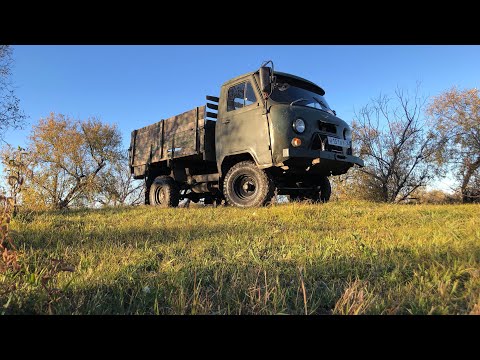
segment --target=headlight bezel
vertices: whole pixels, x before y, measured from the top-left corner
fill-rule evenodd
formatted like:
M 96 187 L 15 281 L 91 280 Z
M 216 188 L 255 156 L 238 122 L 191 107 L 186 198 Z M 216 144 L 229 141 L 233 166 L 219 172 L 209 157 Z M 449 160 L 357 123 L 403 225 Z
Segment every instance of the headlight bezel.
M 343 132 L 343 136 L 345 140 L 350 140 L 351 142 L 352 138 L 352 131 L 351 129 L 346 127 Z
M 292 126 L 295 132 L 299 134 L 303 134 L 305 132 L 306 128 L 306 124 L 304 119 L 299 117 L 300 118 L 295 119 L 293 122 Z M 303 125 L 303 130 L 301 130 L 302 128 Z

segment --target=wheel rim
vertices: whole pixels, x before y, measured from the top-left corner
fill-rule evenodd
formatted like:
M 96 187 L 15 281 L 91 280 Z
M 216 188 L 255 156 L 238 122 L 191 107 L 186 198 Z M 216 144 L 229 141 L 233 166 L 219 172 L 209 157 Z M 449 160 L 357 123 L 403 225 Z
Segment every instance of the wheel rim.
M 164 192 L 162 187 L 157 187 L 155 190 L 155 197 L 154 197 L 156 205 L 157 204 L 163 204 L 165 201 L 165 192 Z
M 240 199 L 246 199 L 250 198 L 256 194 L 257 188 L 256 182 L 254 178 L 248 175 L 240 175 L 234 180 L 233 185 L 233 189 L 236 196 Z

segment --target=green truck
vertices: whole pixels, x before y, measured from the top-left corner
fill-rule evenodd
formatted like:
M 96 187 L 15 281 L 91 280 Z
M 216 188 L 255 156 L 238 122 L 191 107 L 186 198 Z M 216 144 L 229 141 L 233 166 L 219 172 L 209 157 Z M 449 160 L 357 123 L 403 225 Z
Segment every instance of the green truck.
M 183 198 L 198 203 L 202 198 L 205 204 L 218 204 L 224 201 L 229 205 L 241 207 L 253 207 L 268 204 L 277 195 L 287 195 L 294 200 L 308 199 L 317 202 L 327 202 L 331 194 L 329 176 L 344 174 L 354 165 L 364 166 L 363 160 L 352 155 L 351 130 L 347 123 L 338 118 L 325 99 L 323 89 L 312 82 L 294 75 L 274 71 L 274 64 L 270 61 L 263 64 L 258 70 L 233 78 L 222 85 L 219 97 L 208 95 L 206 105 L 160 121 L 132 132 L 129 153 L 129 166 L 135 179 L 145 179 L 145 204 L 164 207 L 176 207 Z

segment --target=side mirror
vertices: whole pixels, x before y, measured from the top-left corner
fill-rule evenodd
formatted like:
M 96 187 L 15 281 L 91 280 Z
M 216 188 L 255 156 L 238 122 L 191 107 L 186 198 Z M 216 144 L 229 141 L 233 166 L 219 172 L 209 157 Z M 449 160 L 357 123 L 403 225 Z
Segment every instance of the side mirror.
M 271 68 L 262 66 L 259 70 L 259 74 L 261 91 L 263 92 L 270 93 L 271 89 Z

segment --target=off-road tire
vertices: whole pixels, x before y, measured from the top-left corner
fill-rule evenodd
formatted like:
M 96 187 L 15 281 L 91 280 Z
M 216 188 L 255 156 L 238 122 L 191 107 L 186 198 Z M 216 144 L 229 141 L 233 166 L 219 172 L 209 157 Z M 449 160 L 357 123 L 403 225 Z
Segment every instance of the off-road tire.
M 290 201 L 294 202 L 311 201 L 314 203 L 325 203 L 329 201 L 331 196 L 331 185 L 329 179 L 326 177 L 321 177 L 320 183 L 318 187 L 318 191 L 313 190 L 307 194 L 290 195 Z
M 319 192 L 318 192 L 313 200 L 317 202 L 327 203 L 330 199 L 332 190 L 331 189 L 331 185 L 329 180 L 326 176 L 321 178 L 321 181 L 319 185 Z
M 150 205 L 164 208 L 171 207 L 177 207 L 179 203 L 180 193 L 179 189 L 173 178 L 166 176 L 157 176 L 150 187 L 149 194 L 149 201 Z
M 231 167 L 225 176 L 223 186 L 223 190 L 226 201 L 228 205 L 245 208 L 262 206 L 268 204 L 272 199 L 274 195 L 275 187 L 274 183 L 271 177 L 266 171 L 259 169 L 253 161 L 242 161 Z

